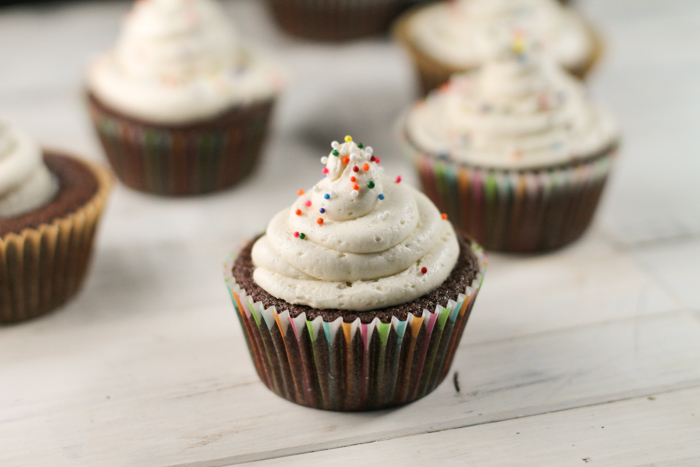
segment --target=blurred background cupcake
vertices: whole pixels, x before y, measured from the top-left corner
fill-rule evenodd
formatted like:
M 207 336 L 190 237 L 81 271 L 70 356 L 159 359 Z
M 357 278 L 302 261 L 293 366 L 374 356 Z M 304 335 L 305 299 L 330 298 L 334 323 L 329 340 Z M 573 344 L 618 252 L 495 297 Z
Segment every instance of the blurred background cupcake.
M 136 2 L 126 18 L 117 46 L 96 59 L 89 68 L 87 75 L 88 102 L 92 119 L 105 151 L 119 179 L 133 189 L 165 195 L 190 195 L 215 191 L 232 185 L 249 175 L 256 166 L 267 131 L 269 119 L 282 82 L 279 71 L 267 58 L 242 46 L 228 22 L 225 13 L 215 0 L 145 0 Z
M 62 305 L 74 295 L 82 284 L 91 255 L 94 235 L 113 180 L 107 170 L 81 160 L 51 151 L 45 151 L 26 133 L 0 121 L 0 324 L 19 322 L 44 314 Z
M 395 17 L 406 6 L 406 0 L 266 0 L 273 16 L 279 26 L 288 33 L 298 37 L 319 41 L 345 41 L 378 34 L 385 31 Z
M 487 43 L 484 52 L 488 58 L 479 70 L 456 76 L 449 83 L 416 104 L 400 124 L 399 132 L 408 154 L 415 163 L 425 192 L 463 230 L 471 235 L 487 249 L 514 252 L 542 251 L 557 248 L 578 238 L 590 223 L 609 173 L 619 138 L 617 125 L 607 112 L 589 102 L 580 83 L 546 57 L 522 53 L 528 47 L 518 35 L 509 42 L 505 30 L 501 40 Z
M 416 8 L 404 14 L 395 24 L 395 36 L 406 48 L 417 70 L 424 94 L 446 82 L 452 74 L 471 70 L 483 63 L 485 57 L 480 54 L 478 42 L 488 40 L 494 28 L 510 27 L 513 31 L 524 31 L 534 40 L 540 43 L 544 53 L 551 55 L 559 64 L 579 78 L 585 78 L 599 58 L 601 51 L 601 40 L 588 22 L 577 12 L 561 5 L 554 0 L 454 0 L 446 2 L 439 2 Z
M 263 382 L 278 395 L 302 405 L 331 410 L 354 411 L 380 409 L 409 403 L 433 391 L 447 374 L 484 277 L 485 265 L 481 248 L 464 235 L 457 234 L 447 217 L 441 214 L 425 195 L 385 173 L 372 149 L 347 137 L 345 143 L 333 142 L 330 154 L 322 158 L 324 178 L 306 192 L 300 190 L 292 206 L 279 212 L 268 225 L 265 234 L 249 242 L 235 259 L 226 262 L 224 274 L 255 365 Z

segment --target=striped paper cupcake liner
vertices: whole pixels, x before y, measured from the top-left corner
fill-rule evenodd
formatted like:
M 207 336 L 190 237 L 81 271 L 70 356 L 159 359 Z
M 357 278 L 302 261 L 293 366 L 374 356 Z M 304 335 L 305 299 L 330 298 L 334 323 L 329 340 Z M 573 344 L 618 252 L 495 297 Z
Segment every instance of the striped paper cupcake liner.
M 434 5 L 421 5 L 403 14 L 395 23 L 393 34 L 396 40 L 403 45 L 416 69 L 421 89 L 423 95 L 447 82 L 453 74 L 469 72 L 471 69 L 448 64 L 436 59 L 415 44 L 410 33 L 410 24 L 416 14 L 420 14 L 423 9 L 436 7 Z M 588 29 L 593 45 L 590 58 L 586 62 L 567 70 L 572 74 L 582 80 L 588 76 L 600 59 L 603 53 L 603 43 L 599 33 L 588 23 Z
M 256 167 L 267 133 L 268 123 L 274 104 L 274 99 L 234 108 L 213 119 L 186 126 L 172 126 L 151 124 L 126 117 L 107 108 L 92 96 L 88 96 L 91 117 L 105 152 L 118 178 L 126 185 L 137 190 L 155 194 L 173 196 L 196 195 L 220 190 L 232 186 L 247 177 Z
M 107 170 L 99 166 L 82 161 L 94 175 L 98 183 L 97 191 L 87 203 L 75 211 L 36 228 L 28 228 L 19 233 L 10 233 L 0 238 L 0 324 L 16 323 L 43 315 L 63 305 L 75 295 L 83 283 L 92 253 L 95 233 L 111 187 L 113 178 Z
M 359 318 L 350 323 L 343 322 L 342 317 L 328 323 L 320 317 L 308 321 L 305 312 L 293 318 L 288 311 L 279 312 L 273 307 L 267 308 L 260 302 L 254 303 L 232 276 L 231 270 L 235 259 L 235 253 L 224 264 L 225 281 L 242 328 L 255 367 L 263 383 L 277 395 L 298 404 L 321 409 L 341 411 L 361 411 L 382 409 L 409 403 L 423 397 L 433 391 L 446 377 L 481 286 L 486 269 L 485 257 L 480 247 L 474 245 L 473 249 L 480 261 L 480 271 L 466 291 L 455 301 L 451 300 L 443 306 L 436 304 L 434 311 L 424 310 L 420 317 L 409 313 L 406 320 L 400 320 L 395 317 L 385 323 L 376 318 L 368 324 L 362 324 Z
M 385 31 L 404 5 L 405 0 L 268 0 L 269 7 L 276 21 L 281 28 L 292 35 L 308 39 L 320 41 L 344 41 L 374 35 Z
M 609 174 L 616 151 L 617 146 L 612 146 L 598 155 L 571 165 L 560 168 L 513 171 L 486 169 L 473 167 L 419 151 L 403 137 L 403 145 L 406 152 L 415 164 L 423 190 L 441 211 L 445 212 L 456 227 L 471 236 L 487 250 L 520 253 L 552 250 L 566 245 L 580 237 L 591 223 Z

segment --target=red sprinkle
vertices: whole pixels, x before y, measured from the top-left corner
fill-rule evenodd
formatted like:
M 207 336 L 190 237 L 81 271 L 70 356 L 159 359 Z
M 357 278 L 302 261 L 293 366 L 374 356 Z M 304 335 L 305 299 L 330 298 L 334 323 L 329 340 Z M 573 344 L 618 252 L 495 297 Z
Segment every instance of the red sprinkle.
M 359 185 L 355 184 L 353 186 L 353 190 L 358 190 L 359 192 L 359 187 L 360 189 Z
M 307 207 L 310 207 L 312 204 L 311 200 L 307 200 L 305 203 L 306 208 Z
M 322 218 L 318 218 L 316 222 L 317 222 L 318 225 L 323 225 L 324 221 Z
M 353 177 L 350 177 L 350 181 L 354 183 L 354 182 L 358 181 L 357 180 L 355 176 L 351 176 Z
M 297 216 L 301 216 L 302 215 L 302 211 L 299 209 L 298 208 L 295 212 L 295 213 Z
M 375 162 L 376 160 L 376 156 L 372 155 L 370 159 L 371 162 Z
M 398 176 L 397 177 L 395 181 L 395 183 L 400 183 L 402 181 L 402 177 L 400 175 Z
M 299 237 L 299 232 L 297 231 L 294 232 L 294 237 L 297 238 Z
M 328 174 L 329 171 L 328 168 L 324 168 L 323 167 L 322 172 L 324 175 Z
M 297 196 L 301 196 L 305 194 L 305 191 L 303 189 L 299 189 L 301 190 L 298 190 L 297 194 L 299 195 Z
M 426 274 L 428 270 L 427 267 L 422 267 L 421 269 L 421 273 L 424 274 Z
M 365 163 L 363 166 L 363 170 L 365 171 L 369 171 L 370 167 L 368 163 Z
M 348 164 L 349 162 L 349 158 L 350 157 L 346 156 L 342 158 L 342 163 L 344 164 Z
M 378 165 L 381 161 L 379 157 L 376 157 L 375 160 L 375 161 Z
M 442 213 L 441 216 L 441 217 L 443 220 L 447 220 L 448 219 L 448 215 L 446 213 Z
M 352 170 L 355 172 L 359 172 L 359 170 L 360 170 L 358 166 L 354 166 Z

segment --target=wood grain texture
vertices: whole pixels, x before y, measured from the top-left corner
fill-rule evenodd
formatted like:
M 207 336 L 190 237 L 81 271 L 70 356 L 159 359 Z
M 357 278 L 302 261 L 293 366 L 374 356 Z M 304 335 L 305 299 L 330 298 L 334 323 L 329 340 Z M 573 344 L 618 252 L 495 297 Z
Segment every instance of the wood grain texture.
M 261 169 L 238 189 L 198 198 L 175 200 L 140 195 L 118 185 L 105 214 L 92 270 L 82 294 L 60 312 L 21 326 L 0 328 L 0 466 L 218 466 L 267 459 L 275 464 L 392 462 L 514 465 L 526 459 L 540 465 L 698 465 L 698 410 L 700 379 L 700 275 L 700 220 L 696 123 L 700 115 L 696 45 L 700 39 L 700 4 L 692 0 L 586 0 L 577 3 L 607 37 L 606 57 L 591 82 L 591 95 L 605 102 L 622 122 L 625 139 L 621 157 L 592 230 L 568 249 L 537 256 L 491 255 L 489 272 L 448 380 L 431 396 L 404 408 L 368 414 L 337 414 L 298 407 L 274 396 L 258 381 L 222 281 L 221 262 L 230 251 L 264 229 L 268 220 L 289 203 L 297 189 L 313 185 L 330 140 L 349 134 L 374 146 L 389 174 L 402 174 L 408 184 L 416 181 L 409 164 L 398 155 L 391 128 L 397 115 L 414 99 L 416 87 L 408 59 L 387 39 L 368 40 L 337 47 L 292 41 L 274 28 L 259 0 L 239 0 L 226 3 L 243 36 L 278 52 L 289 73 L 290 88 L 281 101 Z M 88 58 L 113 42 L 126 2 L 75 3 L 38 8 L 16 7 L 0 10 L 0 113 L 47 144 L 99 161 L 103 158 L 81 100 L 84 65 Z M 460 391 L 452 383 L 456 372 Z

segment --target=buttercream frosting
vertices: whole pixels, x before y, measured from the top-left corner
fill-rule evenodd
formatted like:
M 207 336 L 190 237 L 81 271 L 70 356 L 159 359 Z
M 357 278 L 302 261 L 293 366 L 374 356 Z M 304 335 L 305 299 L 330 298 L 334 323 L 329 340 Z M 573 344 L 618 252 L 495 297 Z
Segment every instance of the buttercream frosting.
M 43 160 L 43 153 L 39 145 L 25 133 L 5 123 L 0 121 L 0 218 L 9 218 L 24 214 L 47 204 L 57 194 L 59 183 L 46 166 Z
M 371 148 L 356 144 L 348 137 L 343 144 L 333 143 L 331 153 L 322 159 L 325 177 L 310 190 L 302 193 L 291 207 L 280 212 L 271 221 L 266 232 L 253 246 L 254 281 L 271 295 L 288 302 L 318 308 L 365 311 L 409 302 L 435 289 L 446 280 L 457 262 L 460 247 L 452 226 L 425 195 L 408 186 L 386 176 Z
M 232 106 L 270 98 L 279 90 L 282 80 L 279 72 L 266 57 L 242 47 L 223 10 L 216 0 L 142 0 L 136 2 L 126 18 L 116 47 L 96 59 L 88 70 L 88 88 L 104 103 L 131 116 L 157 123 L 186 123 L 215 116 Z
M 495 28 L 507 27 L 514 30 L 525 30 L 539 42 L 545 52 L 549 54 L 564 67 L 573 69 L 587 63 L 593 52 L 593 40 L 589 29 L 582 17 L 572 10 L 559 4 L 556 0 L 457 0 L 448 2 L 442 2 L 423 9 L 413 17 L 410 26 L 410 33 L 413 43 L 426 53 L 444 63 L 460 68 L 467 69 L 479 65 L 484 59 L 480 43 L 490 40 Z
M 618 137 L 617 126 L 609 113 L 589 101 L 581 84 L 546 57 L 528 51 L 527 42 L 521 37 L 515 37 L 512 42 L 502 42 L 500 47 L 493 41 L 488 57 L 480 69 L 453 77 L 450 83 L 416 104 L 406 116 L 406 135 L 413 144 L 423 151 L 486 168 L 530 168 L 555 165 L 595 155 L 615 143 Z

